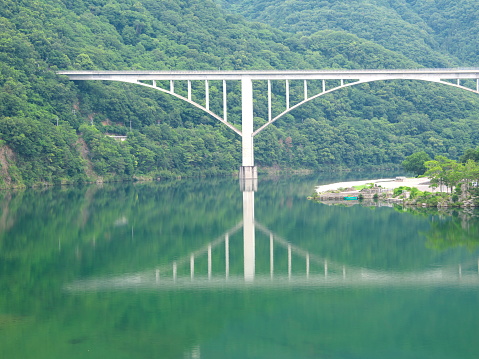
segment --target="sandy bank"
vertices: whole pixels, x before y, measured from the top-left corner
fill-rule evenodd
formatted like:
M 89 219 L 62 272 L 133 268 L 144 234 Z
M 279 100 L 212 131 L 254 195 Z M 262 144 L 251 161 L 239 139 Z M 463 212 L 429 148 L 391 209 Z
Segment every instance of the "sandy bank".
M 316 188 L 316 192 L 320 193 L 328 191 L 336 190 L 340 188 L 350 188 L 354 186 L 358 186 L 367 184 L 372 183 L 383 188 L 392 189 L 400 187 L 400 186 L 415 187 L 422 191 L 436 192 L 440 189 L 435 189 L 430 186 L 430 182 L 429 178 L 403 178 L 402 180 L 398 180 L 395 178 L 391 178 L 387 179 L 378 179 L 358 181 L 341 182 L 318 186 Z

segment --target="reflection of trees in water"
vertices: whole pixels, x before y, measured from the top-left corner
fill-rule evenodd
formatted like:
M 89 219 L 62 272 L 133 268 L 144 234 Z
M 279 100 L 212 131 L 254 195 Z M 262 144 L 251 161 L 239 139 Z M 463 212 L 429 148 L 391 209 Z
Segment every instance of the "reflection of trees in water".
M 426 235 L 427 240 L 426 245 L 429 248 L 440 250 L 444 250 L 449 248 L 461 246 L 465 247 L 470 251 L 477 249 L 479 242 L 479 214 L 477 211 L 473 212 L 461 210 L 452 211 L 450 216 L 437 221 L 432 222 L 430 231 Z
M 428 231 L 423 233 L 426 238 L 426 247 L 432 249 L 441 251 L 451 248 L 462 246 L 466 248 L 470 251 L 477 249 L 479 242 L 479 210 L 472 208 L 459 209 L 455 208 L 408 207 L 396 206 L 397 211 L 406 212 L 416 215 L 432 217 L 431 227 Z
M 10 192 L 3 192 L 2 195 L 0 207 L 0 232 L 3 232 L 9 229 L 13 226 L 15 222 L 15 218 L 11 214 L 9 208 L 10 210 L 10 203 L 12 199 L 12 193 Z

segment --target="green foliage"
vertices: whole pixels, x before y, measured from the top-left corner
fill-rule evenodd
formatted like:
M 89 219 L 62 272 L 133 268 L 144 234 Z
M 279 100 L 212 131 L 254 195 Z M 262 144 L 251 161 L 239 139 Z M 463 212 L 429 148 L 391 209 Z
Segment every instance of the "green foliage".
M 374 187 L 374 184 L 373 183 L 369 183 L 367 184 L 355 186 L 353 186 L 353 188 L 359 191 L 363 189 L 370 189 Z
M 462 192 L 461 188 L 461 184 L 463 184 L 467 187 L 468 191 L 472 186 L 477 187 L 477 183 L 479 182 L 479 163 L 469 159 L 466 163 L 462 163 L 451 160 L 443 156 L 437 156 L 434 160 L 425 162 L 425 165 L 428 170 L 425 175 L 431 178 L 431 183 L 437 187 L 444 185 L 452 190 L 456 187 L 456 193 L 460 194 Z
M 401 187 L 394 188 L 393 191 L 393 197 L 397 197 L 403 193 L 404 191 L 408 191 L 412 188 L 405 186 L 399 186 Z
M 401 164 L 404 169 L 409 172 L 411 172 L 417 175 L 418 176 L 422 175 L 426 172 L 426 168 L 424 165 L 425 162 L 430 160 L 430 157 L 426 152 L 422 151 L 413 154 L 407 157 L 406 158 Z
M 101 176 L 111 176 L 128 177 L 132 175 L 134 171 L 134 166 L 135 158 L 129 153 L 129 149 L 123 143 L 102 135 L 94 126 L 82 125 L 80 129 L 83 138 L 90 149 L 89 157 L 93 164 L 95 172 Z
M 476 162 L 479 162 L 479 147 L 475 149 L 468 148 L 460 158 L 460 162 L 465 163 L 469 160 L 472 160 Z
M 222 0 L 230 10 L 244 15 L 252 20 L 265 22 L 284 31 L 308 35 L 325 29 L 343 30 L 379 44 L 390 50 L 398 52 L 427 67 L 443 67 L 458 64 L 477 65 L 478 55 L 475 40 L 478 30 L 474 17 L 479 9 L 478 1 L 470 0 L 460 0 L 452 2 L 442 1 L 410 1 L 358 0 L 353 2 L 345 0 L 326 1 L 302 0 L 285 1 L 281 0 Z
M 76 143 L 77 137 L 75 131 L 67 124 L 53 126 L 47 123 L 22 117 L 2 117 L 0 121 L 0 132 L 6 145 L 13 150 L 17 157 L 15 164 L 9 166 L 9 170 L 15 172 L 13 185 L 25 185 L 30 186 L 35 184 L 68 181 L 82 181 L 86 179 L 84 172 L 84 163 L 79 155 Z
M 8 171 L 13 182 L 26 185 L 94 179 L 96 175 L 108 179 L 121 178 L 227 174 L 239 168 L 241 152 L 240 138 L 215 120 L 189 105 L 159 92 L 130 84 L 105 82 L 72 82 L 54 73 L 61 69 L 107 70 L 148 69 L 168 70 L 229 69 L 393 68 L 450 65 L 451 56 L 444 53 L 437 37 L 424 27 L 428 6 L 377 2 L 369 5 L 366 26 L 355 15 L 367 5 L 363 0 L 345 7 L 340 0 L 330 3 L 257 1 L 258 19 L 276 21 L 280 30 L 259 22 L 249 22 L 239 15 L 228 13 L 212 1 L 197 2 L 140 0 L 136 2 L 125 0 L 99 1 L 5 0 L 0 11 L 0 138 L 14 153 Z M 266 167 L 323 169 L 383 166 L 387 168 L 396 167 L 408 156 L 419 151 L 437 155 L 458 157 L 466 148 L 478 147 L 479 134 L 476 130 L 479 116 L 479 100 L 472 94 L 438 85 L 406 81 L 392 81 L 359 85 L 329 94 L 295 110 L 255 137 L 255 160 L 258 165 Z M 266 83 L 254 84 L 255 129 L 268 119 Z M 240 95 L 238 83 L 228 84 L 229 122 L 240 127 Z M 273 83 L 273 115 L 281 113 L 285 107 L 285 87 Z M 222 113 L 221 83 L 212 81 L 210 87 L 212 110 Z M 303 100 L 303 84 L 291 81 L 291 102 Z M 446 6 L 436 9 L 440 15 L 458 16 L 462 11 Z M 104 138 L 107 134 L 129 136 L 123 144 Z M 234 1 L 248 13 L 252 1 Z M 312 82 L 308 87 L 310 93 L 321 91 L 321 84 Z M 202 85 L 193 83 L 194 96 L 201 98 Z M 175 88 L 180 93 L 186 94 L 186 84 L 178 83 Z M 338 84 L 327 82 L 328 88 Z

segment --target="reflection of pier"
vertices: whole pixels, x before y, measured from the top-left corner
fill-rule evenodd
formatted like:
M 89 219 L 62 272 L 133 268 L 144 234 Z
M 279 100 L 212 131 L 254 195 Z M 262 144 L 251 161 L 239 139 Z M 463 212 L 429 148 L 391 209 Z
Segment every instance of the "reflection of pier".
M 73 291 L 86 291 L 152 288 L 165 289 L 191 289 L 261 287 L 269 288 L 289 286 L 302 287 L 349 287 L 372 286 L 397 287 L 406 286 L 479 286 L 479 262 L 471 265 L 459 265 L 453 268 L 444 268 L 418 272 L 396 272 L 374 271 L 362 268 L 339 264 L 295 246 L 254 220 L 254 193 L 257 187 L 256 180 L 250 183 L 242 183 L 243 195 L 243 220 L 220 236 L 203 247 L 169 264 L 147 271 L 105 279 L 83 280 L 70 284 L 67 289 Z M 231 263 L 238 254 L 231 256 L 232 239 L 239 231 L 243 227 L 243 262 L 241 268 L 237 266 L 233 269 Z M 268 269 L 257 270 L 258 243 L 263 249 L 261 259 L 264 263 L 267 255 L 269 263 Z M 261 234 L 263 242 L 256 242 L 256 234 Z M 263 247 L 268 248 L 267 254 Z

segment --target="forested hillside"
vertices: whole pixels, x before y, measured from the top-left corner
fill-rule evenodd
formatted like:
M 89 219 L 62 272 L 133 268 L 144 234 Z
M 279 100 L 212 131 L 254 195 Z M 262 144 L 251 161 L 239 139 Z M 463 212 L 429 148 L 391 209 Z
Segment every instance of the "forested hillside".
M 372 8 L 386 11 L 387 32 L 380 32 L 381 24 L 359 15 L 361 1 L 351 5 L 346 2 L 280 1 L 230 1 L 222 6 L 212 0 L 1 0 L 0 10 L 0 186 L 30 186 L 34 184 L 165 177 L 181 175 L 210 175 L 231 173 L 240 166 L 241 144 L 237 135 L 199 110 L 161 93 L 135 85 L 103 82 L 73 82 L 55 73 L 59 70 L 70 69 L 88 70 L 139 69 L 151 70 L 248 69 L 412 68 L 427 66 L 477 66 L 476 42 L 470 40 L 476 25 L 473 21 L 463 22 L 463 8 L 418 1 L 414 4 L 398 0 L 369 2 Z M 319 170 L 342 167 L 398 165 L 409 154 L 423 150 L 431 155 L 442 154 L 453 158 L 479 144 L 479 96 L 433 84 L 392 81 L 358 86 L 325 96 L 294 111 L 255 138 L 256 163 L 261 167 L 304 168 Z M 255 126 L 260 126 L 268 116 L 266 106 L 255 107 Z M 282 112 L 281 89 L 276 89 L 273 113 Z M 255 86 L 255 102 L 265 103 L 264 85 Z M 239 107 L 232 106 L 230 120 L 240 127 Z M 317 14 L 329 12 L 337 25 L 325 22 Z M 127 141 L 118 142 L 105 134 L 128 135 Z M 432 15 L 446 19 L 441 25 L 430 19 Z M 230 104 L 240 95 L 233 87 Z M 477 5 L 463 0 L 471 6 L 468 17 Z M 293 5 L 286 15 L 280 11 Z M 292 96 L 301 89 L 292 87 Z M 393 33 L 400 40 L 392 42 Z
M 358 0 L 354 1 L 340 0 L 317 1 L 312 0 L 217 0 L 231 11 L 242 14 L 252 20 L 268 23 L 274 27 L 300 36 L 309 35 L 321 30 L 342 30 L 382 45 L 387 48 L 403 54 L 426 67 L 469 66 L 476 66 L 479 61 L 479 46 L 477 42 L 479 31 L 479 3 L 474 0 Z

